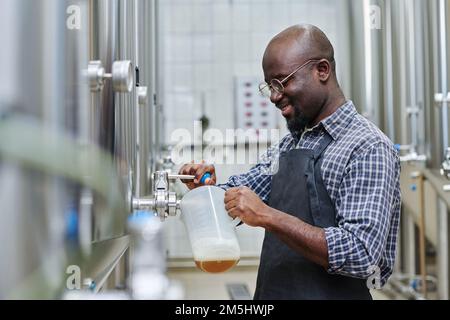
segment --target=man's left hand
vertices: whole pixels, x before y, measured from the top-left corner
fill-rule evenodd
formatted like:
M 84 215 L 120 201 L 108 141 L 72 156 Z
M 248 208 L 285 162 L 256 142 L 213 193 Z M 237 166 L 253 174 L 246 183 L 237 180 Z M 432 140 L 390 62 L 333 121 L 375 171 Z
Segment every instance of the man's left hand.
M 269 207 L 259 198 L 257 194 L 247 187 L 238 187 L 236 188 L 231 188 L 226 191 L 224 200 L 226 209 L 229 215 L 234 218 L 238 217 L 247 225 L 256 227 L 259 226 L 264 226 L 265 219 L 267 218 L 270 207 Z

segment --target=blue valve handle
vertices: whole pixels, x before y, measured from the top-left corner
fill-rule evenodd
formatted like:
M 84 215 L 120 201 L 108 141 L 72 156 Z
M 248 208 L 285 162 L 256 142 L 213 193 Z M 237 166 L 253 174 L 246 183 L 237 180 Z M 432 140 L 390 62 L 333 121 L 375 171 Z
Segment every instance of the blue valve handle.
M 200 181 L 202 184 L 206 184 L 208 180 L 212 179 L 211 178 L 211 174 L 208 172 L 206 172 L 202 177 Z

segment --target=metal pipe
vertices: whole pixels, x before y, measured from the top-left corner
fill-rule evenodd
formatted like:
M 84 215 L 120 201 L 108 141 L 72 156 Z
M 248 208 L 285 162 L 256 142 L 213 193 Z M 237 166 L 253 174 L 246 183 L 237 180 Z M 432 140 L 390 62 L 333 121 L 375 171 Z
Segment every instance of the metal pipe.
M 155 203 L 155 199 L 145 198 L 133 198 L 132 202 L 133 210 L 141 210 L 154 211 L 156 205 Z
M 409 100 L 409 107 L 412 113 L 409 113 L 410 129 L 410 139 L 412 147 L 416 150 L 418 141 L 417 137 L 418 133 L 418 115 L 419 111 L 417 110 L 416 85 L 416 72 L 415 49 L 416 51 L 415 42 L 415 38 L 416 34 L 415 30 L 414 11 L 414 2 L 409 1 L 404 4 L 406 4 L 407 12 L 406 16 L 407 22 L 408 46 L 408 58 L 410 67 L 407 68 L 409 83 L 409 88 L 408 92 Z
M 428 97 L 426 85 L 428 84 L 425 68 L 427 59 L 427 50 L 425 42 L 427 30 L 425 26 L 427 22 L 427 10 L 424 2 L 415 0 L 414 3 L 414 24 L 417 36 L 415 42 L 415 46 L 416 50 L 415 57 L 416 72 L 415 77 L 416 85 L 415 85 L 417 93 L 416 96 L 416 104 L 419 111 L 417 118 L 417 126 L 416 139 L 420 153 L 427 154 L 427 151 L 425 139 L 425 125 L 427 101 L 425 97 Z
M 406 80 L 406 63 L 405 59 L 400 58 L 398 62 L 398 71 L 399 77 L 398 86 L 399 100 L 398 102 L 401 109 L 400 113 L 402 119 L 407 119 L 408 116 L 406 112 Z M 398 9 L 397 13 L 398 17 L 398 35 L 405 35 L 405 14 L 404 16 L 405 8 L 404 9 L 405 1 L 396 1 L 396 5 L 398 5 Z M 399 36 L 398 43 L 399 57 L 403 57 L 407 55 L 406 54 L 405 42 L 403 38 Z M 401 144 L 405 144 L 408 139 L 408 128 L 406 124 L 401 127 Z
M 422 293 L 425 299 L 427 297 L 427 285 L 426 278 L 427 274 L 426 267 L 426 247 L 425 224 L 425 217 L 424 208 L 425 210 L 424 201 L 424 177 L 422 173 L 419 173 L 418 178 L 418 183 L 420 192 L 419 193 L 419 226 L 418 224 L 419 230 L 419 252 L 420 268 L 420 272 L 422 280 Z
M 135 151 L 135 169 L 136 173 L 135 194 L 138 197 L 142 196 L 141 185 L 142 181 L 141 180 L 142 163 L 141 162 L 141 143 L 140 138 L 141 134 L 140 119 L 140 107 L 138 95 L 136 93 L 135 98 L 135 134 L 136 138 L 135 143 L 136 146 Z M 135 65 L 137 68 L 140 66 L 139 53 L 139 24 L 139 11 L 138 0 L 134 0 L 134 13 L 133 11 L 134 18 L 134 55 Z
M 385 24 L 386 32 L 384 32 L 385 37 L 385 44 L 386 48 L 385 53 L 385 96 L 386 114 L 385 119 L 387 123 L 387 132 L 389 137 L 392 141 L 396 141 L 394 125 L 394 106 L 393 89 L 394 85 L 393 76 L 393 63 L 392 34 L 393 30 L 392 27 L 392 23 L 391 0 L 387 0 L 385 6 Z
M 372 39 L 369 18 L 370 20 L 370 0 L 363 0 L 363 4 L 364 40 L 364 59 L 365 77 L 364 81 L 365 85 L 365 97 L 366 115 L 370 120 L 374 121 L 374 113 L 372 91 L 373 86 L 372 55 Z
M 161 81 L 162 77 L 163 69 L 161 61 L 164 54 L 163 49 L 163 45 L 160 41 L 159 35 L 161 34 L 160 28 L 161 24 L 159 12 L 160 8 L 160 0 L 151 0 L 150 2 L 153 21 L 151 25 L 152 43 L 152 65 L 155 71 L 152 75 L 153 100 L 152 111 L 154 130 L 154 149 L 155 155 L 161 152 L 163 142 L 165 142 L 165 120 L 162 108 L 164 103 L 163 99 L 164 85 L 164 81 Z M 152 171 L 155 171 L 156 164 L 154 161 Z
M 448 92 L 447 75 L 447 45 L 446 22 L 446 0 L 439 0 L 439 22 L 440 46 L 440 63 L 441 87 L 441 91 L 444 95 Z M 448 106 L 448 102 L 444 100 L 442 104 L 442 137 L 443 145 L 442 156 L 443 156 L 448 147 L 448 112 L 447 108 Z
M 122 237 L 114 238 L 98 242 L 92 244 L 91 252 L 92 252 L 91 258 L 85 262 L 82 269 L 85 283 L 84 284 L 89 287 L 90 290 L 96 293 L 100 291 L 112 272 L 114 270 L 129 247 L 130 240 L 129 236 L 124 236 Z

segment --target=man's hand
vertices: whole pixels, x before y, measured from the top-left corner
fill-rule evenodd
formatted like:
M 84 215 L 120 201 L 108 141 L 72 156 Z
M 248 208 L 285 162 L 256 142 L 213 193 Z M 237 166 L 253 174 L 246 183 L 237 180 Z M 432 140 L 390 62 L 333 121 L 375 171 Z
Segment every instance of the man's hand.
M 204 161 L 200 164 L 196 164 L 192 163 L 183 165 L 180 169 L 179 172 L 180 175 L 195 175 L 195 180 L 180 180 L 191 190 L 200 186 L 207 185 L 216 185 L 216 180 L 215 167 L 210 164 L 205 164 Z M 204 184 L 200 183 L 202 176 L 207 172 L 211 173 L 211 178 Z
M 231 217 L 235 218 L 237 217 L 247 225 L 257 227 L 257 226 L 264 227 L 266 222 L 270 215 L 270 208 L 259 198 L 257 194 L 247 187 L 239 187 L 235 188 L 231 188 L 226 191 L 224 200 L 226 209 Z

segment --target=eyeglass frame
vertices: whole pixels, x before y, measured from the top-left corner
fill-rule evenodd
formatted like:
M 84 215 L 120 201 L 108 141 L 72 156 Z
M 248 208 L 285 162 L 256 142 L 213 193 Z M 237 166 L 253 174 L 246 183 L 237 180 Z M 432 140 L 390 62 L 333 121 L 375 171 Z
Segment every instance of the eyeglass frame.
M 280 94 L 283 94 L 285 89 L 284 84 L 285 83 L 297 72 L 312 62 L 319 62 L 324 59 L 310 59 L 298 67 L 292 72 L 291 73 L 281 80 L 275 79 L 277 78 L 271 79 L 269 83 L 265 82 L 260 83 L 259 87 L 259 91 L 261 95 L 265 97 L 270 98 L 273 92 L 274 91 Z M 282 87 L 282 91 L 281 92 L 274 88 L 272 82 L 274 81 L 278 82 L 281 86 Z M 269 95 L 264 94 L 263 91 L 266 87 L 269 87 L 270 93 Z

